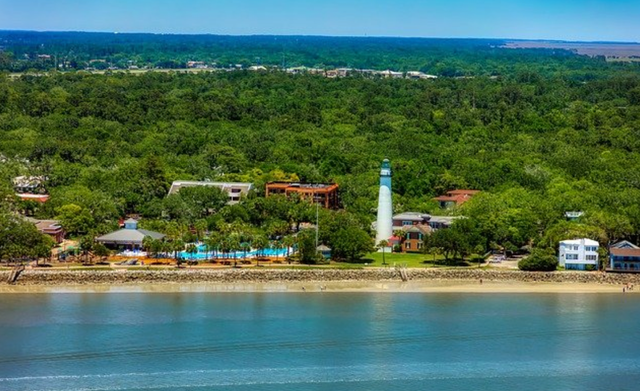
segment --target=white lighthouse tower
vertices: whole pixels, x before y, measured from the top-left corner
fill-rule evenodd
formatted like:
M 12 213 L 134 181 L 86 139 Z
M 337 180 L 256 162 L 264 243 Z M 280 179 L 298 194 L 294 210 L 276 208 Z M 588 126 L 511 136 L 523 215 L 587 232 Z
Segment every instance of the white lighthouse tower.
M 389 159 L 384 159 L 382 163 L 380 174 L 380 182 L 379 197 L 377 213 L 376 236 L 376 246 L 382 241 L 387 240 L 393 235 L 392 224 L 392 204 L 391 181 L 391 169 Z

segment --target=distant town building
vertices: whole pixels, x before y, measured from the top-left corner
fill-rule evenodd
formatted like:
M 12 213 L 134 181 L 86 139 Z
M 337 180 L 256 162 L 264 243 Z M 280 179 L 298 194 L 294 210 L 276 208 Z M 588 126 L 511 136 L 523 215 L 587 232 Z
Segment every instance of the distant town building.
M 423 73 L 424 72 L 414 71 L 410 71 L 406 73 L 406 78 L 411 79 L 437 79 L 437 76 Z
M 255 65 L 253 66 L 248 67 L 250 68 L 246 68 L 250 71 L 254 71 L 255 72 L 257 71 L 262 72 L 267 71 L 267 68 L 264 66 L 260 65 L 256 66 Z
M 228 194 L 229 198 L 228 204 L 235 204 L 239 202 L 242 197 L 246 197 L 249 192 L 253 189 L 253 183 L 233 182 L 220 182 L 198 181 L 174 181 L 169 190 L 168 195 L 177 194 L 182 188 L 187 187 L 210 186 L 216 187 Z
M 450 208 L 455 206 L 459 206 L 470 199 L 481 191 L 475 190 L 469 190 L 462 189 L 458 190 L 454 190 L 448 191 L 445 195 L 434 198 L 434 200 L 438 201 L 441 208 L 445 209 Z
M 590 268 L 598 269 L 599 253 L 598 255 L 599 244 L 598 242 L 590 239 L 582 238 L 584 239 L 569 240 L 561 241 L 559 245 L 559 264 L 568 270 L 587 270 Z
M 124 228 L 114 232 L 96 238 L 96 242 L 101 243 L 110 248 L 115 249 L 122 249 L 137 250 L 142 249 L 143 241 L 145 237 L 150 237 L 154 239 L 162 239 L 166 236 L 161 233 L 142 229 L 138 229 L 138 222 L 132 218 L 125 221 Z
M 325 208 L 330 209 L 334 209 L 339 207 L 338 188 L 338 184 L 317 184 L 303 183 L 281 182 L 271 182 L 266 184 L 266 190 L 265 195 L 268 197 L 277 194 L 289 195 L 294 194 L 299 194 L 302 198 L 319 204 Z
M 401 72 L 397 72 L 389 70 L 384 70 L 386 71 L 379 72 L 378 74 L 386 78 L 403 78 L 404 76 L 405 75 Z
M 201 69 L 205 69 L 208 68 L 204 61 L 188 61 L 186 65 L 187 65 L 187 68 Z

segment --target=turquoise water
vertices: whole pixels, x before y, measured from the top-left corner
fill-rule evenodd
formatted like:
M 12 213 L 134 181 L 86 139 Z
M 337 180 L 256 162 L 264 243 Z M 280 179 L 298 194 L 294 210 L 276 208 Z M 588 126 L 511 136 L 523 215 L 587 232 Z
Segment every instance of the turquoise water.
M 640 390 L 640 295 L 608 295 L 396 294 L 324 293 L 223 294 L 219 293 L 161 294 L 44 294 L 0 296 L 0 390 L 305 390 L 402 390 Z
M 204 245 L 197 246 L 198 252 L 193 254 L 191 254 L 185 251 L 179 252 L 181 258 L 188 259 L 203 260 L 216 257 L 222 259 L 234 259 L 255 258 L 256 256 L 273 257 L 278 257 L 285 258 L 287 255 L 287 249 L 265 249 L 260 251 L 254 250 L 246 252 L 240 251 L 238 252 L 224 253 L 213 251 L 207 252 Z M 289 254 L 291 254 L 293 250 L 289 250 Z

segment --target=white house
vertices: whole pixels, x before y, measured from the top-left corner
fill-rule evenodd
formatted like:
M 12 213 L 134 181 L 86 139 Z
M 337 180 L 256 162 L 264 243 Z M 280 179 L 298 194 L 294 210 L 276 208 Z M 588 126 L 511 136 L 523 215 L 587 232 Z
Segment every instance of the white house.
M 216 187 L 228 194 L 229 198 L 228 204 L 232 205 L 238 203 L 240 200 L 241 196 L 246 196 L 253 188 L 253 183 L 223 182 L 195 181 L 174 181 L 167 195 L 177 194 L 181 188 L 187 187 L 204 186 L 211 186 Z
M 598 269 L 598 257 L 599 242 L 584 238 L 582 239 L 560 241 L 559 250 L 559 264 L 569 270 L 587 270 L 589 265 Z

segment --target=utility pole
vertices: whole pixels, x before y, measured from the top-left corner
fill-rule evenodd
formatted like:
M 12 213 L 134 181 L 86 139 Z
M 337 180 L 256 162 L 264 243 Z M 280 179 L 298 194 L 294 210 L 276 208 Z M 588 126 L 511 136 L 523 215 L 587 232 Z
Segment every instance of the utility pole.
M 315 237 L 316 252 L 317 254 L 317 251 L 319 243 L 318 244 L 319 238 L 319 203 L 317 199 L 316 201 L 316 196 L 314 192 L 314 200 L 316 204 L 316 239 Z

